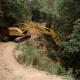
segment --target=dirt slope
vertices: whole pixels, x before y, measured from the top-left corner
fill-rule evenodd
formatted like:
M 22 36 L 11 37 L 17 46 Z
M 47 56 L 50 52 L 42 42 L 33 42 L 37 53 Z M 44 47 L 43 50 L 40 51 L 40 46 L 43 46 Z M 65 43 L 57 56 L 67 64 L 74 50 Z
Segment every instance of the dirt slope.
M 26 67 L 26 68 L 18 63 L 15 58 L 14 56 L 15 52 L 15 48 L 17 44 L 13 43 L 14 42 L 2 43 L 1 41 L 0 46 L 0 80 L 64 80 L 60 78 L 62 77 L 60 77 L 55 75 L 50 75 L 42 71 L 39 71 L 31 67 Z

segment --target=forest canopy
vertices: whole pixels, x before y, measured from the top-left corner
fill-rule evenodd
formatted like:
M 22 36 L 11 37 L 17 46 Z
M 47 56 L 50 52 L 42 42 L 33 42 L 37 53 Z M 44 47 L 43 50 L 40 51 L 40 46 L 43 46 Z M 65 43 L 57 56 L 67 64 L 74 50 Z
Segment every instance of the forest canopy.
M 6 26 L 6 25 L 15 23 L 24 21 L 28 19 L 31 19 L 32 15 L 33 15 L 32 12 L 34 10 L 41 12 L 48 13 L 46 14 L 51 14 L 53 18 L 53 21 L 54 25 L 59 26 L 57 27 L 62 27 L 62 29 L 68 27 L 72 29 L 71 26 L 72 26 L 74 21 L 80 17 L 80 8 L 79 4 L 80 6 L 80 1 L 78 0 L 66 0 L 68 1 L 64 0 L 13 0 L 15 1 L 11 0 L 0 0 L 0 24 L 1 26 Z M 36 13 L 37 15 L 37 12 Z M 4 24 L 5 22 L 5 25 Z

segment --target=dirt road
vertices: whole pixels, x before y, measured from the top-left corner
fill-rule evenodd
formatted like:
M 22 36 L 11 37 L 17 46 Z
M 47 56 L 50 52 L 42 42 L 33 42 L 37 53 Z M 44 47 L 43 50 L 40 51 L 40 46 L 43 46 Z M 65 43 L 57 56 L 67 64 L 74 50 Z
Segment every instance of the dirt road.
M 64 80 L 60 78 L 62 77 L 60 77 L 55 75 L 50 75 L 45 72 L 41 71 L 39 71 L 31 67 L 25 67 L 18 63 L 15 58 L 14 56 L 15 52 L 15 48 L 17 44 L 13 42 L 4 43 L 0 42 L 0 80 Z

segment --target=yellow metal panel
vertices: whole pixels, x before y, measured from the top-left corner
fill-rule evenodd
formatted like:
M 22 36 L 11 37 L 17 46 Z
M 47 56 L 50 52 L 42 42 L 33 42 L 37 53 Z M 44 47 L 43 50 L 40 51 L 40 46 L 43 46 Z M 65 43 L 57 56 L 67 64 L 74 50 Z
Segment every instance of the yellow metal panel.
M 8 28 L 9 33 L 8 31 L 9 35 L 14 36 L 22 36 L 23 34 L 23 32 L 19 29 L 15 27 L 12 27 Z
M 55 32 L 54 30 L 50 29 L 50 34 L 52 38 L 52 40 L 57 44 L 55 45 L 60 46 L 60 40 L 58 36 Z

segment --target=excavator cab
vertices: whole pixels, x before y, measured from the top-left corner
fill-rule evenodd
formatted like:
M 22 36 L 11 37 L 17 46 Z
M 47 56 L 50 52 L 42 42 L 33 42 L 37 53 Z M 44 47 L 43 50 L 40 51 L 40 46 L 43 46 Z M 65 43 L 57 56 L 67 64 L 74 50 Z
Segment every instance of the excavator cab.
M 2 37 L 1 40 L 2 41 L 7 41 L 12 40 L 10 41 L 14 40 L 15 42 L 19 42 L 18 43 L 30 38 L 32 36 L 28 34 L 27 36 L 27 29 L 26 31 L 22 31 L 25 29 L 23 28 L 27 26 L 26 23 L 21 23 L 19 24 L 14 24 L 13 26 L 6 28 L 0 28 L 0 32 Z

